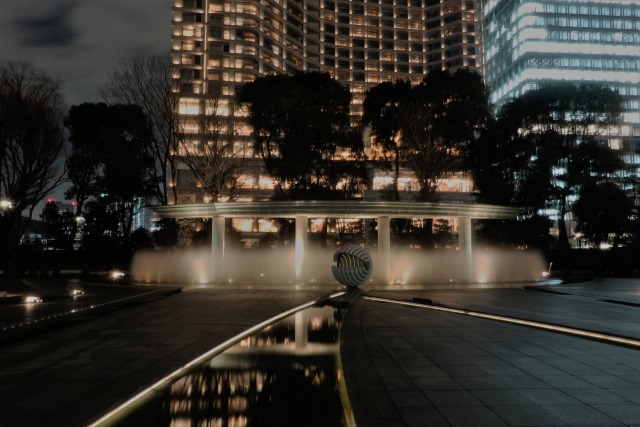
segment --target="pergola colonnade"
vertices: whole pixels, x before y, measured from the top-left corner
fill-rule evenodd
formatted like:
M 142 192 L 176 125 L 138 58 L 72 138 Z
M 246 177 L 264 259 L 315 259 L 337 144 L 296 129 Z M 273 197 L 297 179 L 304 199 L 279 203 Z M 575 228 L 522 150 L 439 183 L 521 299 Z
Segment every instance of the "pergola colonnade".
M 295 218 L 295 246 L 296 266 L 300 266 L 307 246 L 308 218 L 375 218 L 378 222 L 378 260 L 374 270 L 376 279 L 388 283 L 391 279 L 390 263 L 391 259 L 390 218 L 442 218 L 453 217 L 458 219 L 459 227 L 459 247 L 468 260 L 468 279 L 471 280 L 472 265 L 471 260 L 473 245 L 472 220 L 479 219 L 505 219 L 514 217 L 523 212 L 521 208 L 479 204 L 431 203 L 409 202 L 375 201 L 270 201 L 266 202 L 234 202 L 199 204 L 182 204 L 158 206 L 152 208 L 164 218 L 212 218 L 212 240 L 211 244 L 214 282 L 224 279 L 225 218 Z M 296 267 L 296 274 L 300 274 L 299 267 Z

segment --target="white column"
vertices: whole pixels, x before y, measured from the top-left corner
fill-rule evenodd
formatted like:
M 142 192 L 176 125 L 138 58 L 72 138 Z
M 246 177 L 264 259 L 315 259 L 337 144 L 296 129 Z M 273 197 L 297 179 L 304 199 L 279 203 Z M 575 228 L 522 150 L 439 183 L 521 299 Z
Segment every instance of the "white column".
M 295 273 L 297 281 L 304 280 L 304 264 L 305 252 L 307 247 L 308 233 L 308 217 L 303 215 L 298 215 L 295 219 Z
M 391 272 L 390 241 L 390 217 L 378 217 L 378 264 L 373 266 L 374 270 L 378 270 L 377 279 L 387 284 L 391 282 Z
M 212 222 L 211 226 L 212 232 L 211 244 L 212 264 L 212 270 L 213 272 L 211 282 L 221 282 L 224 278 L 224 263 L 225 241 L 225 218 L 223 217 L 217 216 L 212 218 Z
M 459 217 L 458 220 L 459 249 L 464 261 L 466 268 L 466 280 L 470 282 L 474 280 L 473 275 L 472 241 L 472 225 L 471 218 L 467 217 Z
M 295 313 L 295 348 L 298 349 L 306 348 L 308 343 L 307 321 L 307 317 L 305 314 L 305 310 L 302 310 Z

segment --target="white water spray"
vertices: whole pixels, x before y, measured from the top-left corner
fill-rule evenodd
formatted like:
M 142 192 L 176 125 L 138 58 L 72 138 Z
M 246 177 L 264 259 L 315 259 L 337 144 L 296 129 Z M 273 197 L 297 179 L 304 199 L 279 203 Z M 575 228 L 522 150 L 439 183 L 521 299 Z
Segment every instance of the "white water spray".
M 331 273 L 332 257 L 337 248 L 305 248 L 304 254 L 296 254 L 294 247 L 275 248 L 225 250 L 224 276 L 220 281 L 237 283 L 260 284 L 314 283 L 325 284 L 337 284 Z M 132 275 L 135 281 L 142 282 L 191 283 L 211 283 L 214 272 L 211 252 L 205 248 L 185 248 L 166 251 L 146 251 L 135 254 L 132 266 Z M 451 283 L 463 283 L 467 281 L 468 261 L 462 252 L 451 250 L 422 251 L 406 249 L 393 249 L 390 255 L 391 284 Z M 476 250 L 472 257 L 472 281 L 476 283 L 517 282 L 528 282 L 542 280 L 546 268 L 544 259 L 538 252 L 517 250 L 491 249 Z M 374 267 L 373 278 L 380 265 L 376 248 L 368 248 Z

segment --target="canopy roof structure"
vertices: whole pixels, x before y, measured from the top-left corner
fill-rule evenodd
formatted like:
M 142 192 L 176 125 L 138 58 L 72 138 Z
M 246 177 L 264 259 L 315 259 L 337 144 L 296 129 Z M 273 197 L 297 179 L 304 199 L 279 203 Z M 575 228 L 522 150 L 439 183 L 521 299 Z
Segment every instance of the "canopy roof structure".
M 309 218 L 376 218 L 378 233 L 378 279 L 386 282 L 390 281 L 391 246 L 390 233 L 390 218 L 440 218 L 455 217 L 458 221 L 458 237 L 461 256 L 466 257 L 469 281 L 472 276 L 472 220 L 483 219 L 508 219 L 524 213 L 527 209 L 481 204 L 430 203 L 382 201 L 359 201 L 279 201 L 257 202 L 235 202 L 200 204 L 179 204 L 152 207 L 155 211 L 165 218 L 212 218 L 211 248 L 214 276 L 213 280 L 218 281 L 224 278 L 225 250 L 225 218 L 295 218 L 295 259 L 297 280 L 304 276 L 302 269 L 307 244 L 308 222 Z
M 151 208 L 164 218 L 197 218 L 214 217 L 237 218 L 294 218 L 300 215 L 310 217 L 369 218 L 385 217 L 394 218 L 425 218 L 462 217 L 474 219 L 505 219 L 512 218 L 526 211 L 526 209 L 510 207 L 480 204 L 433 203 L 380 201 L 270 201 L 266 202 L 235 202 L 196 204 L 184 204 L 157 206 Z

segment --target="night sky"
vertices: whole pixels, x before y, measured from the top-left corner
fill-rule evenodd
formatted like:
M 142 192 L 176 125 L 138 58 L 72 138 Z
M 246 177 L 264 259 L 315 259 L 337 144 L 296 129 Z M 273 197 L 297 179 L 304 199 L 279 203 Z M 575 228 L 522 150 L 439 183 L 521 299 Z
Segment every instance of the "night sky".
M 108 74 L 120 59 L 140 55 L 157 55 L 168 53 L 170 48 L 171 8 L 172 0 L 0 0 L 0 63 L 9 60 L 26 60 L 63 81 L 67 105 L 101 100 L 100 90 L 104 88 Z

